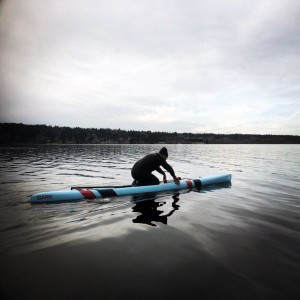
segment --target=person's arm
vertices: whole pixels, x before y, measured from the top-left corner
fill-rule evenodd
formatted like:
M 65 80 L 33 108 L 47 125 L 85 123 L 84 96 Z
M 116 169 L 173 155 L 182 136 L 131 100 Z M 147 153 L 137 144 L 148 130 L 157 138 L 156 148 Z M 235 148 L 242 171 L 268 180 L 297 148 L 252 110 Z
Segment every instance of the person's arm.
M 159 167 L 155 170 L 158 172 L 163 175 L 163 182 L 166 183 L 167 181 L 165 172 Z
M 155 170 L 158 172 L 163 175 L 166 173 L 159 167 Z
M 180 184 L 180 181 L 175 174 L 175 173 L 173 169 L 167 162 L 163 162 L 162 166 L 170 173 L 173 178 L 174 182 L 178 185 Z

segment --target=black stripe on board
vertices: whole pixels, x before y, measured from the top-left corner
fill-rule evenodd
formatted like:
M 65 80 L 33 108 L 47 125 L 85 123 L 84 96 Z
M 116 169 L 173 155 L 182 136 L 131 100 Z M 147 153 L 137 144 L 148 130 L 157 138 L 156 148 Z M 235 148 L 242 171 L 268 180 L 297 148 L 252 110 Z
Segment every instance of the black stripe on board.
M 117 196 L 116 192 L 112 189 L 106 189 L 102 190 L 96 190 L 102 195 L 100 196 L 104 198 L 107 197 L 112 197 Z
M 133 185 L 127 185 L 117 186 L 113 186 L 109 185 L 111 186 L 83 186 L 71 187 L 71 190 L 76 189 L 78 190 L 83 189 L 90 189 L 105 188 L 110 189 L 115 188 L 119 188 L 130 187 Z
M 199 179 L 195 179 L 194 181 L 193 179 L 195 186 L 195 187 L 200 189 L 201 187 L 201 180 Z

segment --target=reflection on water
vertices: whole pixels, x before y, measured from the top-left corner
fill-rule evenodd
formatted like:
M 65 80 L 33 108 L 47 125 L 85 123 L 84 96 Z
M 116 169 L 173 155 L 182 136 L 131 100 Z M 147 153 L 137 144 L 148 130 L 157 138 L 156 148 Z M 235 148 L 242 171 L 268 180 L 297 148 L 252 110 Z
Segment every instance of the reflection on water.
M 179 193 L 172 196 L 173 200 L 172 205 L 172 210 L 165 214 L 163 210 L 163 205 L 167 203 L 163 201 L 159 202 L 155 201 L 157 197 L 156 194 L 152 194 L 144 195 L 142 199 L 138 196 L 133 197 L 133 202 L 134 200 L 135 206 L 131 209 L 135 212 L 142 213 L 132 220 L 134 224 L 137 223 L 146 224 L 152 226 L 157 226 L 153 222 L 161 223 L 167 225 L 168 221 L 168 218 L 172 216 L 175 211 L 179 209 L 180 206 L 176 203 L 179 201 Z

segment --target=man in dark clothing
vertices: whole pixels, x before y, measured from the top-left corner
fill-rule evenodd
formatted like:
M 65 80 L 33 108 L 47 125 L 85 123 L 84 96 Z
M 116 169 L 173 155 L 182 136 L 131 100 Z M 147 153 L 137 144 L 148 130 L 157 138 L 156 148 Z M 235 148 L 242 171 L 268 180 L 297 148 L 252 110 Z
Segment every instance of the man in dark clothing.
M 159 179 L 151 173 L 155 170 L 163 175 L 163 181 L 166 182 L 166 175 L 164 171 L 159 167 L 161 166 L 170 173 L 173 178 L 175 183 L 179 185 L 179 179 L 177 178 L 173 169 L 166 161 L 168 155 L 168 150 L 164 147 L 158 152 L 160 153 L 149 154 L 140 160 L 135 163 L 131 171 L 132 176 L 134 179 L 133 185 L 155 185 L 159 184 Z

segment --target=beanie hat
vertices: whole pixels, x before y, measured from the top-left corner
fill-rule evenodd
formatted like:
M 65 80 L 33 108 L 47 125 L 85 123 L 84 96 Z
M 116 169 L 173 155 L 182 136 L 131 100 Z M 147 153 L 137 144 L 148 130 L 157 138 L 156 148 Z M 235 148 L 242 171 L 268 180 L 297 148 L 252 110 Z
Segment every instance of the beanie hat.
M 167 148 L 164 147 L 160 149 L 162 150 L 159 151 L 160 154 L 165 156 L 168 157 L 168 152 Z

